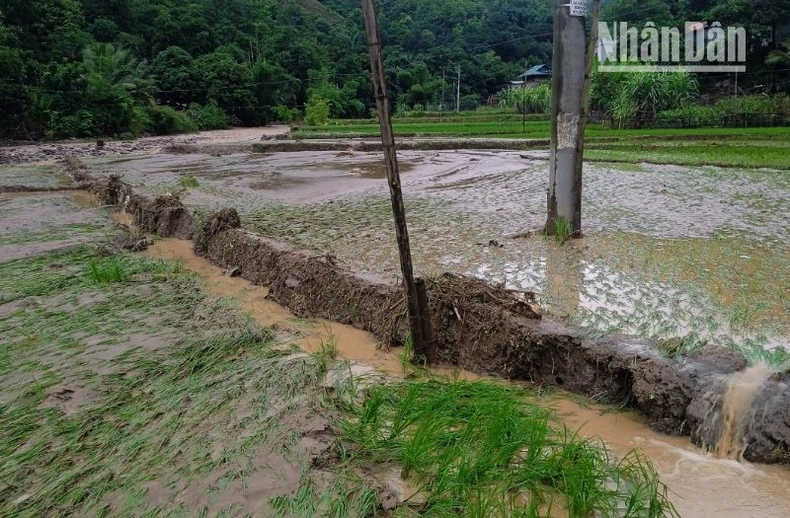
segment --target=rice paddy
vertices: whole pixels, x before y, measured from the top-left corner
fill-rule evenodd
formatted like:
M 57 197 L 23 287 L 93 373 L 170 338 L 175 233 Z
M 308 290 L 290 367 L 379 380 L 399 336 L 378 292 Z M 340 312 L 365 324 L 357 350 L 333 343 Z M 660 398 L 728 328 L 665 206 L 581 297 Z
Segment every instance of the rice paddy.
M 241 311 L 237 301 L 207 296 L 199 277 L 178 263 L 130 254 L 98 254 L 95 244 L 67 247 L 0 264 L 0 516 L 124 515 L 291 516 L 548 516 L 552 509 L 567 509 L 569 516 L 609 515 L 672 516 L 665 489 L 645 460 L 632 455 L 623 459 L 609 453 L 602 444 L 577 438 L 531 400 L 529 393 L 488 382 L 470 383 L 438 378 L 370 383 L 349 374 L 354 370 L 338 357 L 336 338 L 330 336 L 312 356 L 296 349 L 298 336 L 284 328 L 259 328 Z M 399 498 L 392 492 L 393 479 L 401 487 L 415 487 L 422 497 Z
M 528 389 L 490 382 L 438 377 L 414 366 L 409 346 L 399 356 L 404 379 L 372 375 L 342 359 L 340 339 L 330 332 L 305 354 L 303 331 L 322 324 L 301 319 L 266 327 L 252 322 L 249 303 L 212 294 L 198 277 L 179 262 L 96 249 L 116 232 L 104 210 L 83 207 L 71 194 L 0 197 L 0 437 L 0 516 L 124 515 L 141 516 L 547 516 L 677 516 L 673 496 L 650 461 L 638 452 L 616 451 L 567 427 Z M 787 255 L 787 129 L 613 130 L 590 126 L 585 192 L 585 240 L 564 242 L 523 231 L 539 229 L 545 221 L 545 159 L 513 153 L 457 152 L 407 153 L 401 156 L 416 266 L 424 275 L 458 270 L 513 289 L 535 291 L 549 316 L 569 320 L 594 338 L 624 332 L 650 338 L 663 355 L 681 359 L 712 345 L 732 348 L 753 364 L 767 363 L 780 372 L 790 366 L 785 337 L 790 336 Z M 180 192 L 193 212 L 238 205 L 246 229 L 340 258 L 341 263 L 376 274 L 397 274 L 396 248 L 379 156 L 351 152 L 270 155 L 126 157 L 110 166 L 138 188 L 156 193 Z M 520 118 L 487 116 L 439 121 L 399 120 L 395 127 L 399 135 L 523 137 Z M 56 187 L 65 183 L 49 165 L 0 170 L 3 186 L 24 182 Z M 366 121 L 329 127 L 344 134 L 371 136 L 378 129 Z M 527 138 L 548 138 L 548 121 L 528 120 Z M 325 128 L 301 128 L 298 138 L 327 136 Z
M 587 138 L 585 158 L 588 162 L 604 162 L 670 164 L 697 166 L 790 169 L 790 128 L 708 128 L 686 129 L 615 129 L 602 124 L 589 124 L 586 131 Z M 547 139 L 551 136 L 549 120 L 528 120 L 523 130 L 520 118 L 504 113 L 499 118 L 485 116 L 482 121 L 474 118 L 456 118 L 448 117 L 448 121 L 433 119 L 422 121 L 418 119 L 396 119 L 393 125 L 396 137 L 439 137 L 529 139 Z M 338 121 L 327 126 L 299 128 L 294 136 L 299 139 L 320 138 L 328 139 L 359 138 L 378 136 L 379 128 L 376 122 Z
M 783 170 L 661 164 L 637 163 L 587 163 L 583 196 L 583 239 L 560 246 L 537 235 L 545 224 L 546 156 L 508 152 L 474 151 L 405 152 L 399 156 L 415 266 L 427 276 L 452 271 L 477 276 L 512 289 L 534 291 L 548 314 L 568 319 L 596 337 L 616 333 L 635 334 L 661 345 L 667 341 L 683 341 L 687 346 L 669 352 L 690 354 L 705 344 L 735 349 L 752 361 L 766 360 L 784 370 L 787 339 L 790 334 L 787 290 L 790 264 L 784 244 L 790 230 L 787 220 L 790 180 Z M 334 255 L 357 270 L 397 277 L 399 270 L 386 183 L 382 181 L 380 157 L 374 153 L 303 152 L 215 157 L 166 155 L 115 164 L 132 181 L 156 192 L 174 189 L 180 170 L 198 177 L 201 185 L 184 196 L 186 204 L 195 212 L 223 206 L 237 206 L 246 229 L 279 239 L 298 247 Z M 632 145 L 655 145 L 668 153 L 682 152 L 690 138 L 709 144 L 710 153 L 717 154 L 716 138 L 700 130 L 683 135 L 657 129 L 655 134 L 678 139 L 678 148 L 638 137 Z M 773 134 L 764 129 L 722 132 L 756 148 L 767 140 L 778 148 L 784 147 L 782 129 Z M 620 141 L 611 141 L 612 149 L 629 149 Z M 528 232 L 531 237 L 510 239 Z

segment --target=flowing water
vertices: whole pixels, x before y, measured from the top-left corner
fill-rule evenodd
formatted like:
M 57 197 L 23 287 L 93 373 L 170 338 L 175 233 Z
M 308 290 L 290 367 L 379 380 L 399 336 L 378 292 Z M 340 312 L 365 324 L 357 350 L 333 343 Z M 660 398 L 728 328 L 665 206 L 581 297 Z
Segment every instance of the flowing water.
M 681 516 L 700 518 L 766 518 L 787 516 L 790 512 L 790 468 L 754 465 L 727 458 L 721 459 L 691 445 L 687 438 L 665 436 L 651 431 L 640 416 L 603 407 L 584 405 L 571 395 L 556 395 L 539 397 L 539 403 L 555 410 L 558 416 L 571 430 L 578 431 L 582 436 L 600 438 L 615 454 L 623 456 L 637 448 L 650 458 L 663 481 L 670 490 L 670 497 Z M 396 353 L 379 350 L 374 336 L 348 326 L 324 321 L 309 321 L 295 317 L 290 311 L 269 299 L 267 288 L 253 285 L 244 279 L 227 277 L 221 269 L 194 254 L 190 241 L 167 239 L 156 243 L 145 253 L 152 257 L 181 261 L 184 266 L 200 274 L 208 293 L 237 300 L 241 306 L 260 326 L 285 326 L 301 334 L 300 347 L 309 352 L 319 351 L 322 343 L 330 340 L 336 343 L 341 357 L 396 376 L 402 375 L 402 366 Z M 751 370 L 733 381 L 725 408 L 732 408 L 735 422 L 752 400 L 766 371 L 762 366 Z M 441 373 L 471 380 L 478 379 L 476 375 L 453 369 L 442 369 Z M 734 439 L 724 439 L 737 445 L 737 432 Z
M 722 415 L 722 431 L 715 450 L 717 458 L 743 460 L 747 445 L 744 440 L 748 424 L 747 417 L 753 403 L 765 381 L 776 371 L 764 363 L 759 363 L 744 371 L 734 374 L 729 381 L 723 400 Z

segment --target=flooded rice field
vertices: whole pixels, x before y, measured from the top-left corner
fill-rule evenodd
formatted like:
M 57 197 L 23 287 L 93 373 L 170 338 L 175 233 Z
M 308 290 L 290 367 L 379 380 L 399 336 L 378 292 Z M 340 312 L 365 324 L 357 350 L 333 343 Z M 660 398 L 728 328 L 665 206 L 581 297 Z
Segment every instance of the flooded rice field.
M 707 343 L 731 347 L 775 364 L 784 362 L 790 327 L 790 252 L 785 244 L 790 236 L 790 176 L 780 171 L 636 164 L 587 164 L 585 171 L 584 214 L 585 240 L 562 244 L 538 235 L 545 218 L 547 166 L 540 154 L 523 155 L 517 152 L 457 151 L 420 152 L 410 151 L 399 154 L 415 262 L 424 275 L 450 271 L 471 274 L 512 288 L 536 291 L 548 313 L 568 317 L 596 336 L 621 331 L 666 341 L 669 352 L 681 353 Z M 399 272 L 384 167 L 377 153 L 339 152 L 211 155 L 154 155 L 92 162 L 92 169 L 120 172 L 126 181 L 154 193 L 181 192 L 189 208 L 199 211 L 230 205 L 237 206 L 248 229 L 333 255 L 358 269 L 394 276 Z M 182 187 L 185 176 L 196 177 L 199 187 Z
M 416 263 L 425 274 L 450 270 L 470 273 L 514 288 L 536 290 L 548 312 L 574 319 L 595 334 L 628 329 L 647 336 L 695 338 L 743 348 L 756 355 L 764 346 L 781 348 L 787 343 L 790 288 L 786 242 L 790 230 L 780 208 L 787 203 L 787 184 L 781 173 L 718 170 L 722 213 L 714 216 L 714 194 L 701 195 L 700 216 L 690 231 L 679 215 L 681 183 L 698 188 L 704 171 L 646 167 L 588 167 L 587 181 L 587 238 L 562 245 L 539 236 L 512 237 L 541 226 L 545 201 L 543 163 L 522 158 L 518 153 L 404 153 L 404 186 L 408 197 Z M 304 246 L 333 253 L 347 263 L 372 272 L 395 275 L 397 268 L 383 170 L 373 155 L 315 154 L 221 157 L 160 155 L 111 163 L 94 163 L 95 170 L 122 171 L 127 181 L 155 192 L 182 192 L 192 211 L 232 205 L 239 209 L 248 228 Z M 539 395 L 540 404 L 553 408 L 570 429 L 586 437 L 599 437 L 617 456 L 638 449 L 651 459 L 680 515 L 699 517 L 785 516 L 790 506 L 790 474 L 786 467 L 762 467 L 720 458 L 691 446 L 686 438 L 668 437 L 651 431 L 641 417 L 589 404 L 561 392 Z M 146 252 L 150 258 L 173 260 L 199 275 L 207 294 L 237 301 L 244 313 L 260 326 L 276 325 L 307 351 L 318 351 L 327 338 L 334 335 L 341 356 L 361 364 L 353 374 L 368 372 L 370 367 L 394 374 L 401 368 L 399 355 L 377 349 L 373 336 L 343 325 L 299 319 L 267 298 L 268 290 L 225 275 L 222 270 L 195 256 L 188 241 L 162 240 Z M 95 242 L 106 230 L 110 216 L 83 193 L 0 195 L 0 262 L 74 244 Z M 655 186 L 661 184 L 656 201 L 645 195 L 644 215 L 619 219 L 614 215 Z M 770 191 L 775 204 L 742 201 L 741 183 L 750 183 L 751 192 Z M 183 187 L 182 176 L 196 176 L 198 187 Z M 90 397 L 69 384 L 73 401 Z M 468 373 L 452 371 L 448 375 L 472 378 Z M 690 338 L 674 346 L 691 347 Z M 144 348 L 146 343 L 136 336 L 133 341 Z M 111 346 L 106 356 L 119 356 Z

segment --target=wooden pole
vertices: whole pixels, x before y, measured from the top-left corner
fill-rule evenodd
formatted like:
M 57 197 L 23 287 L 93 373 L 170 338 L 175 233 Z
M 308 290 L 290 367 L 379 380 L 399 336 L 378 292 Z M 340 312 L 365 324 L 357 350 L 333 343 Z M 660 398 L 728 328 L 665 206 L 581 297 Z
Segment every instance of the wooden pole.
M 416 355 L 428 358 L 433 356 L 424 339 L 424 318 L 428 307 L 420 308 L 418 291 L 415 283 L 406 217 L 394 138 L 391 121 L 390 104 L 388 99 L 381 42 L 379 37 L 378 24 L 373 0 L 361 0 L 366 34 L 369 49 L 372 77 L 377 106 L 394 218 L 402 272 L 408 307 L 409 325 Z

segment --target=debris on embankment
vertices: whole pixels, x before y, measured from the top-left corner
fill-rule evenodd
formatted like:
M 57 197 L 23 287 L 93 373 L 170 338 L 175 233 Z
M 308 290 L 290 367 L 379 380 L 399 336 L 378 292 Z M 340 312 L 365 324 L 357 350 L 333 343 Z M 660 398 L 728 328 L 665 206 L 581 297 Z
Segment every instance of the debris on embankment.
M 95 195 L 106 205 L 118 206 L 132 216 L 134 224 L 140 231 L 166 237 L 174 237 L 188 240 L 192 236 L 193 222 L 192 217 L 176 195 L 165 195 L 152 198 L 134 193 L 130 185 L 123 183 L 118 175 L 110 175 L 107 179 L 95 182 L 89 191 Z

